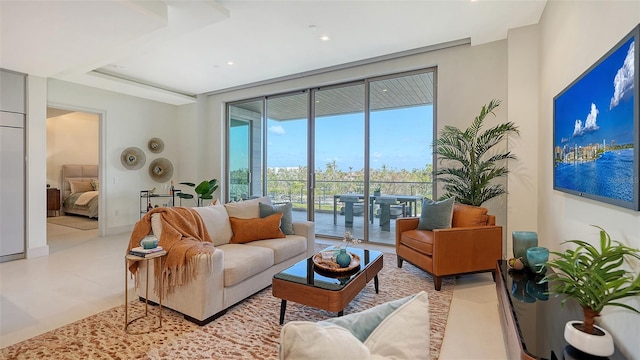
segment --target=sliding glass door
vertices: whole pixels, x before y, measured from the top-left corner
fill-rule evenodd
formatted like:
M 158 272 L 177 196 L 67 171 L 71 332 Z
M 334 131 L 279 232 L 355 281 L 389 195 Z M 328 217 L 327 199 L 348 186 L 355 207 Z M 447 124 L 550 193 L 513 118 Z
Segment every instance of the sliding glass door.
M 373 195 L 370 202 L 371 224 L 375 225 L 370 232 L 370 239 L 388 243 L 389 236 L 395 233 L 395 218 L 406 216 L 414 216 L 419 215 L 423 196 L 432 198 L 432 183 L 433 163 L 431 145 L 434 133 L 433 108 L 433 72 L 425 72 L 384 78 L 370 82 L 369 93 L 370 104 L 369 127 L 369 189 Z
M 342 236 L 345 231 L 351 231 L 353 235 L 361 239 L 364 238 L 365 211 L 364 190 L 365 185 L 363 176 L 365 135 L 364 102 L 365 87 L 363 82 L 358 84 L 319 89 L 313 92 L 314 116 L 313 120 L 314 156 L 314 218 L 317 234 L 329 236 Z
M 294 221 L 308 219 L 307 211 L 308 207 L 308 136 L 308 91 L 284 96 L 270 97 L 266 99 L 267 116 L 266 135 L 266 155 L 267 193 L 274 203 L 292 202 Z
M 227 160 L 228 172 L 228 201 L 236 201 L 262 195 L 262 180 L 263 158 L 262 139 L 263 117 L 263 101 L 257 100 L 228 106 L 228 156 Z
M 434 138 L 435 118 L 435 69 L 428 69 L 301 91 L 228 104 L 228 190 L 226 201 L 250 198 L 267 194 L 276 203 L 292 202 L 294 220 L 313 220 L 317 236 L 342 238 L 346 230 L 351 232 L 355 237 L 374 242 L 394 244 L 395 219 L 402 216 L 416 216 L 420 214 L 422 199 L 426 197 L 433 198 L 433 153 L 431 146 Z

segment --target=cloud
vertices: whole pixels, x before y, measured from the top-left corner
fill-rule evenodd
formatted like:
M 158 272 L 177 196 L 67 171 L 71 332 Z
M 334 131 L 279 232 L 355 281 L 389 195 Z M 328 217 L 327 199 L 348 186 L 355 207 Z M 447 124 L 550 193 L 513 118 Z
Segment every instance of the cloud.
M 285 129 L 280 125 L 272 125 L 274 126 L 269 127 L 268 131 L 273 134 L 276 135 L 284 135 L 285 133 Z
M 622 67 L 617 72 L 613 81 L 614 89 L 614 93 L 610 103 L 610 110 L 617 106 L 622 99 L 628 96 L 631 96 L 633 92 L 634 76 L 634 42 L 632 42 L 629 48 Z
M 576 119 L 574 127 L 573 137 L 577 137 L 585 135 L 587 133 L 593 132 L 599 129 L 599 127 L 597 124 L 597 118 L 599 111 L 593 102 L 591 105 L 591 110 L 586 119 L 583 127 L 581 119 Z

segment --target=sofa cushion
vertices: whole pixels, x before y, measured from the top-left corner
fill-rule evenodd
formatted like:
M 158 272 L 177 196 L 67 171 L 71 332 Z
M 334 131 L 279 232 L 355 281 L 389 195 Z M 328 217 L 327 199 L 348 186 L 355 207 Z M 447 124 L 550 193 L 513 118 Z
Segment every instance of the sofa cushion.
M 281 219 L 283 215 L 282 213 L 278 213 L 262 218 L 240 219 L 242 218 L 229 217 L 233 234 L 229 243 L 240 244 L 258 240 L 280 238 L 286 237 L 286 235 L 281 231 L 280 226 Z
M 280 359 L 430 359 L 430 327 L 428 294 L 423 291 L 416 295 L 383 304 L 362 312 L 318 322 L 293 321 L 284 325 L 281 331 Z
M 432 231 L 422 230 L 410 230 L 401 232 L 400 243 L 408 247 L 426 255 L 433 255 L 433 239 L 434 235 Z
M 271 204 L 271 201 L 269 197 L 262 197 L 258 198 L 252 199 L 242 201 L 229 203 L 225 204 L 229 217 L 234 217 L 244 219 L 255 218 L 259 218 L 259 203 Z
M 221 204 L 210 205 L 210 206 L 197 207 L 193 208 L 199 213 L 202 218 L 206 228 L 211 237 L 214 244 L 216 246 L 229 243 L 233 234 L 230 221 L 225 206 Z
M 419 220 L 418 229 L 423 230 L 427 230 L 451 228 L 453 212 L 454 200 L 455 199 L 451 198 L 439 201 L 434 201 L 426 198 L 423 200 L 421 216 Z
M 270 249 L 274 252 L 274 264 L 280 263 L 306 251 L 307 249 L 307 240 L 305 237 L 297 235 L 289 235 L 285 238 L 261 240 L 249 242 L 245 245 L 266 247 Z
M 486 226 L 488 221 L 487 208 L 481 207 L 457 203 L 454 206 L 453 212 L 452 227 L 465 227 Z
M 282 213 L 283 215 L 281 221 L 280 227 L 282 231 L 285 235 L 291 235 L 295 234 L 292 223 L 292 205 L 290 202 L 283 204 L 275 205 L 267 204 L 260 202 L 259 205 L 259 214 L 261 218 L 263 218 L 276 213 Z
M 274 254 L 272 250 L 265 247 L 249 246 L 241 244 L 225 244 L 217 248 L 222 250 L 224 255 L 224 286 L 227 287 L 240 283 L 248 278 L 264 271 L 273 265 Z

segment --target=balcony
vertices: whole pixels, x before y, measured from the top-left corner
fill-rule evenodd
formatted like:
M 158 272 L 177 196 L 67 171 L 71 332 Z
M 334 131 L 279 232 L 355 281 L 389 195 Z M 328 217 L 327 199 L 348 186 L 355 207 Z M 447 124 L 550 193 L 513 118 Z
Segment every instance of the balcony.
M 370 242 L 392 245 L 395 244 L 395 218 L 402 216 L 419 216 L 423 197 L 431 198 L 432 182 L 371 181 L 372 184 L 380 185 L 382 189 L 382 197 L 396 198 L 396 202 L 387 204 L 388 218 L 384 212 L 385 204 L 370 191 L 369 200 L 365 201 L 363 185 L 362 181 L 348 180 L 316 180 L 316 192 L 313 207 L 316 235 L 321 236 L 341 238 L 347 230 L 360 239 L 364 238 L 365 219 L 367 223 Z M 269 195 L 274 203 L 292 202 L 293 206 L 293 221 L 308 220 L 307 207 L 306 182 L 298 180 L 279 180 L 269 181 Z M 359 199 L 352 205 L 354 210 L 352 218 L 347 209 L 347 205 L 339 195 L 348 195 Z M 352 223 L 346 220 L 352 219 Z

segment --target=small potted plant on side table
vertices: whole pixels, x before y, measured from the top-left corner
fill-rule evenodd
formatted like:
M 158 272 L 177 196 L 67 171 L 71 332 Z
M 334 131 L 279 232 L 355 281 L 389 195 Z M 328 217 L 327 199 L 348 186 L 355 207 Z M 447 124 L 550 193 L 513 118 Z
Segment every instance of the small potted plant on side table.
M 594 321 L 605 306 L 618 306 L 640 314 L 640 311 L 618 300 L 625 298 L 640 295 L 640 275 L 635 276 L 620 266 L 631 258 L 640 259 L 640 250 L 628 247 L 612 239 L 604 229 L 598 226 L 593 226 L 600 229 L 600 250 L 585 241 L 577 240 L 571 240 L 564 242 L 573 244 L 578 247 L 574 250 L 569 249 L 564 252 L 550 252 L 557 257 L 546 264 L 555 269 L 555 273 L 547 275 L 543 280 L 551 282 L 549 288 L 551 293 L 565 295 L 562 304 L 569 298 L 574 298 L 583 309 L 584 321 L 569 321 L 565 326 L 564 338 L 574 347 L 588 354 L 599 356 L 611 356 L 614 352 L 614 347 L 611 335 L 601 327 L 594 325 Z

